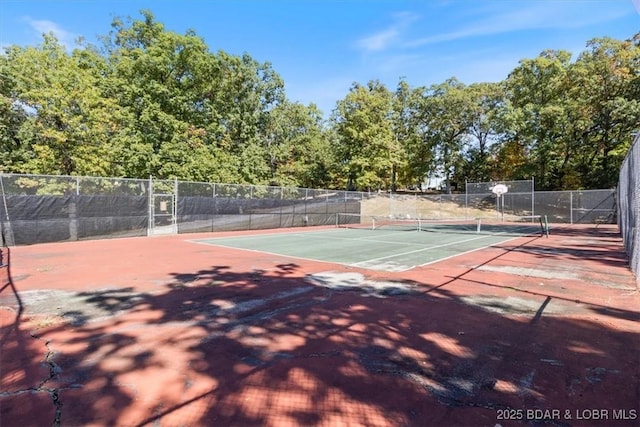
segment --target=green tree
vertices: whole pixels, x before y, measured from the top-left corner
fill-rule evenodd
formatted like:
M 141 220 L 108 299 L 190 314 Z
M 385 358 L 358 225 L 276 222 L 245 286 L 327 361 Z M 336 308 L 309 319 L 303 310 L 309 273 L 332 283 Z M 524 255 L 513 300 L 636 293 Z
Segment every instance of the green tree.
M 268 149 L 263 143 L 269 121 L 270 111 L 284 99 L 283 82 L 268 63 L 260 64 L 246 54 L 240 57 L 221 52 L 212 54 L 203 40 L 190 30 L 183 35 L 168 31 L 155 20 L 151 12 L 143 11 L 143 19 L 127 22 L 117 19 L 112 23 L 113 30 L 104 40 L 116 83 L 114 94 L 126 108 L 129 116 L 125 123 L 126 137 L 120 141 L 123 169 L 131 176 L 141 177 L 151 175 L 163 178 L 176 177 L 184 179 L 213 180 L 223 179 L 227 182 L 262 183 L 269 181 L 270 169 L 266 160 Z
M 338 103 L 333 119 L 338 139 L 335 149 L 343 174 L 344 183 L 348 189 L 369 190 L 391 190 L 395 167 L 402 161 L 403 154 L 394 132 L 393 119 L 393 95 L 384 85 L 377 81 L 371 81 L 365 86 L 355 83 L 345 98 Z
M 513 132 L 511 137 L 525 144 L 531 157 L 530 161 L 535 165 L 535 176 L 538 188 L 547 189 L 556 189 L 560 187 L 559 172 L 563 169 L 562 164 L 566 164 L 566 155 L 574 151 L 565 145 L 572 143 L 566 133 L 570 124 L 568 117 L 568 73 L 571 57 L 570 52 L 547 50 L 536 58 L 521 61 L 519 66 L 510 74 L 506 82 L 511 106 L 516 110 L 512 115 Z
M 446 188 L 449 193 L 452 189 L 452 180 L 463 165 L 462 153 L 469 142 L 469 131 L 471 124 L 468 93 L 465 89 L 465 85 L 455 78 L 451 78 L 440 84 L 434 85 L 424 91 L 420 114 L 420 118 L 424 131 L 425 146 L 430 148 L 433 153 L 433 165 L 430 169 L 445 180 Z
M 598 38 L 588 42 L 586 51 L 582 52 L 571 69 L 571 80 L 573 84 L 571 95 L 575 105 L 573 116 L 578 128 L 571 136 L 580 143 L 577 152 L 576 170 L 582 177 L 583 187 L 604 188 L 615 186 L 620 165 L 632 141 L 632 132 L 637 129 L 640 122 L 640 100 L 633 88 L 640 75 L 640 46 L 632 40 L 622 41 L 606 38 Z
M 537 189 L 598 188 L 615 185 L 619 166 L 640 123 L 640 32 L 626 42 L 603 37 L 589 41 L 586 49 L 573 63 L 569 52 L 548 49 L 535 58 L 521 61 L 504 82 L 466 85 L 453 78 L 432 86 L 412 88 L 402 78 L 393 94 L 379 81 L 353 85 L 327 123 L 313 104 L 307 106 L 287 101 L 283 81 L 268 62 L 259 63 L 246 53 L 238 57 L 221 51 L 212 53 L 203 39 L 192 31 L 181 34 L 168 31 L 149 11 L 142 11 L 140 20 L 116 18 L 99 48 L 81 43 L 69 51 L 49 33 L 38 46 L 10 46 L 0 58 L 0 161 L 5 172 L 175 178 L 186 180 L 379 190 L 395 190 L 396 186 L 419 186 L 428 175 L 445 178 L 447 183 L 462 186 L 463 180 L 520 179 L 536 176 Z
M 3 120 L 10 123 L 4 134 L 3 147 L 10 147 L 9 162 L 11 171 L 51 174 L 109 175 L 113 173 L 112 162 L 115 154 L 110 144 L 111 138 L 117 130 L 115 119 L 120 114 L 120 107 L 112 100 L 104 96 L 101 71 L 103 60 L 95 51 L 88 49 L 76 49 L 70 55 L 53 35 L 45 35 L 42 45 L 34 47 L 9 47 L 2 62 L 3 81 L 11 83 L 3 84 L 3 105 L 8 114 Z
M 501 131 L 502 125 L 501 119 L 505 106 L 505 96 L 501 83 L 477 83 L 467 86 L 464 90 L 466 94 L 464 105 L 469 122 L 468 134 L 469 144 L 464 155 L 466 163 L 462 171 L 465 180 L 477 182 L 485 182 L 494 179 L 501 179 L 502 177 L 492 175 L 495 168 L 495 160 L 492 156 L 494 152 L 493 145 L 498 144 L 502 135 Z
M 419 118 L 419 108 L 421 104 L 421 91 L 411 88 L 405 80 L 401 79 L 394 94 L 393 113 L 393 127 L 395 136 L 402 151 L 402 158 L 396 168 L 398 175 L 398 183 L 404 187 L 421 188 L 423 182 L 428 173 L 432 163 L 432 150 L 425 144 L 422 124 Z
M 204 179 L 209 177 L 224 176 L 229 172 L 220 171 L 215 160 L 220 157 L 229 161 L 211 145 L 211 141 L 219 131 L 214 120 L 213 125 L 208 122 L 209 107 L 202 96 L 206 88 L 206 76 L 211 58 L 204 41 L 191 32 L 181 35 L 166 31 L 162 24 L 155 22 L 153 15 L 147 11 L 142 11 L 144 20 L 126 23 L 120 19 L 115 19 L 112 24 L 113 31 L 103 39 L 111 68 L 113 81 L 111 96 L 116 97 L 128 113 L 122 123 L 124 137 L 118 141 L 120 154 L 120 166 L 126 175 L 141 178 L 151 175 L 162 178 Z
M 284 84 L 281 78 L 271 67 L 269 63 L 258 63 L 246 54 L 241 57 L 231 56 L 220 51 L 216 58 L 217 79 L 211 79 L 208 101 L 213 107 L 214 114 L 222 133 L 218 135 L 220 141 L 224 141 L 223 146 L 232 154 L 240 159 L 241 182 L 266 184 L 270 182 L 272 169 L 269 163 L 269 148 L 267 138 L 272 120 L 272 110 L 285 101 Z
M 269 128 L 265 138 L 268 154 L 268 160 L 271 171 L 270 176 L 270 185 L 293 186 L 311 188 L 320 188 L 328 185 L 333 164 L 333 157 L 327 133 L 323 127 L 322 115 L 315 105 L 305 106 L 299 103 L 283 102 L 271 111 Z
M 17 97 L 15 77 L 10 69 L 9 57 L 4 55 L 0 55 L 0 165 L 0 171 L 9 172 L 18 172 L 23 171 L 23 162 L 28 158 L 30 150 L 28 144 L 23 143 L 19 135 L 23 126 L 28 119 L 28 112 L 25 107 Z

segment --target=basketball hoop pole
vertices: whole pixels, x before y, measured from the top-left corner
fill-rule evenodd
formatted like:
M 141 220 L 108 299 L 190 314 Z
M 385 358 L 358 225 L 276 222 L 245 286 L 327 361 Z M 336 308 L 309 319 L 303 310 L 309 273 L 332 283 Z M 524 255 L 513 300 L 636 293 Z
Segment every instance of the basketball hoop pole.
M 508 192 L 508 187 L 503 184 L 496 184 L 491 190 L 496 196 L 496 208 L 499 216 L 502 222 L 504 221 L 504 194 Z
M 504 219 L 504 197 L 502 193 L 496 193 L 496 209 L 498 216 L 501 220 L 503 223 Z

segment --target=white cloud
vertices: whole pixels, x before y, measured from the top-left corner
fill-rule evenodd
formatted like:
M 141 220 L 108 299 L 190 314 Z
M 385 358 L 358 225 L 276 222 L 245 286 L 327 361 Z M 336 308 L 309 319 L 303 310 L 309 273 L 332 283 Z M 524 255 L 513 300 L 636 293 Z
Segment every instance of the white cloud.
M 611 2 L 611 6 L 600 9 L 580 7 L 579 3 L 567 1 L 535 1 L 537 2 L 519 3 L 528 5 L 526 7 L 508 11 L 503 11 L 504 7 L 492 11 L 483 19 L 461 25 L 461 28 L 457 30 L 416 39 L 405 44 L 405 47 L 415 47 L 472 37 L 477 37 L 525 30 L 546 29 L 576 29 L 614 20 L 628 14 L 628 9 L 623 7 L 621 3 Z
M 396 40 L 399 32 L 395 29 L 391 28 L 362 39 L 357 42 L 357 46 L 366 51 L 371 52 L 384 50 L 386 48 L 395 40 Z
M 406 80 L 413 86 L 428 86 L 442 82 L 449 78 L 454 77 L 466 84 L 481 82 L 495 82 L 503 80 L 518 64 L 520 57 L 516 55 L 501 55 L 494 51 L 488 50 L 484 52 L 476 51 L 472 54 L 457 53 L 443 54 L 400 54 L 387 57 L 370 67 L 379 75 L 384 76 L 389 89 L 394 90 L 400 69 L 406 74 Z
M 402 12 L 393 15 L 394 21 L 389 27 L 366 37 L 359 39 L 355 46 L 366 52 L 377 52 L 382 51 L 392 46 L 402 38 L 402 34 L 409 28 L 412 23 L 419 19 L 419 16 L 408 12 Z
M 55 22 L 47 20 L 38 20 L 27 17 L 23 19 L 39 36 L 51 33 L 57 38 L 60 43 L 68 48 L 72 46 L 77 38 L 79 36 L 64 29 Z

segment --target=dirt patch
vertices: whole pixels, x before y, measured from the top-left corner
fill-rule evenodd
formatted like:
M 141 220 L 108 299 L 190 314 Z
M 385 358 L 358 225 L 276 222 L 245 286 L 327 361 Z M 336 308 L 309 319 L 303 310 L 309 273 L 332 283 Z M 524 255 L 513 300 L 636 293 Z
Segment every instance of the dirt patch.
M 449 200 L 443 199 L 438 196 L 424 196 L 420 197 L 414 196 L 406 196 L 394 195 L 393 198 L 386 196 L 373 197 L 362 200 L 361 207 L 361 214 L 364 216 L 387 216 L 436 219 L 439 218 L 487 218 L 496 219 L 498 216 L 493 199 L 486 202 L 486 208 L 480 209 L 467 206 L 465 200 L 465 195 L 460 195 L 457 199 L 455 195 Z M 509 216 L 514 219 L 517 217 Z
M 20 293 L 20 303 L 14 296 L 0 298 L 0 306 L 7 307 L 16 312 L 21 302 L 24 316 L 32 318 L 36 315 L 39 320 L 35 321 L 38 325 L 61 322 L 69 322 L 73 325 L 78 326 L 92 320 L 99 320 L 114 316 L 125 312 L 144 300 L 146 294 L 134 292 L 130 289 L 104 289 L 88 292 L 75 292 L 56 289 L 28 290 Z

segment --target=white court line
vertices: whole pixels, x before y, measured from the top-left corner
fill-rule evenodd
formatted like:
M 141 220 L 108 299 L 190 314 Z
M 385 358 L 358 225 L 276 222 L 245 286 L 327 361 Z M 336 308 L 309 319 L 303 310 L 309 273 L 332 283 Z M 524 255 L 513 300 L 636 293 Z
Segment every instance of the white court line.
M 374 261 L 423 251 L 433 249 L 449 246 L 485 238 L 499 236 L 500 233 L 477 236 L 469 239 L 457 240 L 446 244 L 430 246 L 428 242 L 400 242 L 377 239 L 373 239 L 369 237 L 342 237 L 326 236 L 325 234 L 345 231 L 346 229 L 339 229 L 318 230 L 304 232 L 282 233 L 270 233 L 254 235 L 248 235 L 225 237 L 215 237 L 211 238 L 188 240 L 195 243 L 202 243 L 215 245 L 234 248 L 234 246 L 229 246 L 217 244 L 214 241 L 227 240 L 238 240 L 270 238 L 276 236 L 313 237 L 319 239 L 327 239 L 353 241 L 361 241 L 409 246 L 420 246 L 421 249 L 369 260 Z M 523 237 L 519 236 L 514 238 Z
M 325 236 L 321 233 L 316 232 L 316 235 L 310 236 L 318 239 L 322 239 L 354 241 L 360 241 L 380 243 L 393 244 L 406 246 L 408 245 L 419 246 L 423 247 L 428 243 L 423 243 L 403 242 L 374 239 L 366 237 L 356 237 L 358 238 L 343 237 Z M 294 234 L 293 235 L 301 237 L 307 237 L 307 234 Z
M 406 252 L 394 255 L 392 255 L 376 258 L 371 259 L 366 261 L 362 261 L 354 264 L 349 264 L 356 266 L 361 263 L 368 263 L 383 260 L 385 259 L 398 257 L 415 253 L 427 251 L 444 247 L 456 245 L 458 244 L 486 238 L 491 237 L 496 237 L 493 235 L 483 235 L 483 236 L 471 238 L 471 239 L 460 240 L 445 244 L 433 246 L 429 247 Z M 512 240 L 518 238 L 517 236 L 516 238 L 505 240 L 507 241 Z M 452 256 L 462 255 L 461 254 L 457 254 Z M 481 248 L 489 247 L 488 245 Z
M 215 243 L 210 241 L 216 239 L 195 239 L 193 240 L 189 240 L 189 242 L 202 245 L 238 250 L 247 251 L 255 253 L 268 255 L 314 262 L 322 262 L 336 264 L 346 266 L 357 266 L 357 264 L 366 262 L 368 261 L 361 261 L 357 263 L 348 263 L 331 260 L 324 260 L 317 258 L 311 258 L 266 251 L 262 250 L 245 248 Z M 273 233 L 269 236 L 285 235 L 289 235 L 291 234 Z M 414 267 L 409 267 L 409 268 L 393 271 L 405 271 Z M 355 239 L 340 238 L 343 240 L 357 240 Z M 237 236 L 240 237 L 253 237 L 251 236 Z M 215 238 L 221 240 L 227 238 Z M 365 239 L 360 239 L 366 241 L 372 241 Z M 323 232 L 314 232 L 318 234 Z
M 498 236 L 500 235 L 484 235 L 452 242 L 440 245 L 424 247 L 426 244 L 416 243 L 391 242 L 366 238 L 357 238 L 335 237 L 323 236 L 327 232 L 342 231 L 342 229 L 330 229 L 321 231 L 311 231 L 303 233 L 272 233 L 257 235 L 250 235 L 231 237 L 223 237 L 207 239 L 200 239 L 188 240 L 194 243 L 231 249 L 250 251 L 251 252 L 315 262 L 324 262 L 347 266 L 358 267 L 368 269 L 374 269 L 373 266 L 369 268 L 364 265 L 391 258 L 401 257 L 407 255 L 455 245 L 462 243 Z M 324 260 L 316 258 L 309 258 L 261 250 L 251 249 L 214 243 L 216 240 L 220 240 L 253 238 L 257 239 L 261 237 L 286 236 L 307 237 L 314 234 L 317 235 L 312 237 L 342 240 L 358 240 L 370 242 L 388 243 L 408 245 L 421 246 L 421 249 L 414 250 L 392 255 L 361 261 L 354 263 L 347 263 L 329 260 Z M 487 248 L 492 245 L 485 245 L 480 247 L 434 260 L 421 264 L 409 266 L 400 270 L 393 270 L 398 272 L 411 270 L 411 269 L 424 266 Z M 496 242 L 501 244 L 514 240 L 525 236 L 517 236 L 509 239 Z
M 410 268 L 422 267 L 459 256 L 471 253 L 476 251 L 485 249 L 493 245 L 486 245 L 478 248 L 455 254 L 442 258 L 434 260 L 421 264 L 416 265 Z M 513 240 L 523 237 L 524 236 L 518 236 L 520 237 L 515 237 L 499 242 L 499 244 L 506 243 Z M 476 268 L 477 266 L 472 267 Z
M 248 234 L 236 236 L 232 236 L 204 238 L 191 239 L 186 241 L 196 242 L 206 240 L 206 241 L 215 240 L 242 239 L 256 239 L 264 237 L 295 235 L 319 234 L 336 232 L 345 230 L 346 229 L 334 228 L 330 228 L 325 230 L 310 230 L 306 232 L 302 232 L 298 231 L 294 232 L 277 232 L 254 234 Z M 250 230 L 253 231 L 261 231 L 259 230 Z
M 330 229 L 325 231 L 312 231 L 300 233 L 301 232 L 289 233 L 273 233 L 254 235 L 248 235 L 229 237 L 219 237 L 191 240 L 191 241 L 195 242 L 223 240 L 233 240 L 240 239 L 244 240 L 249 239 L 259 239 L 263 237 L 272 238 L 276 236 L 287 236 L 302 237 L 306 238 L 310 237 L 318 239 L 327 239 L 347 241 L 363 241 L 379 243 L 402 245 L 405 246 L 410 245 L 424 247 L 428 243 L 422 243 L 402 242 L 374 239 L 366 237 L 358 237 L 354 238 L 329 236 L 325 235 L 329 232 L 338 232 L 345 229 Z
M 422 267 L 433 264 L 467 254 L 471 253 L 491 247 L 493 245 L 485 245 L 480 247 L 463 252 L 457 253 L 443 258 L 439 258 L 425 263 L 410 266 L 406 266 L 406 268 L 402 269 L 392 270 L 398 272 L 402 272 L 411 270 L 418 267 Z M 362 264 L 366 262 L 360 262 L 353 264 L 346 264 L 344 265 L 363 268 L 367 269 L 373 269 L 373 267 L 369 268 L 365 266 L 358 264 Z M 520 237 L 515 237 L 499 242 L 500 244 L 509 242 L 509 241 L 518 239 L 523 236 L 518 236 Z M 389 269 L 384 271 L 390 271 Z M 374 259 L 370 261 L 375 261 Z

